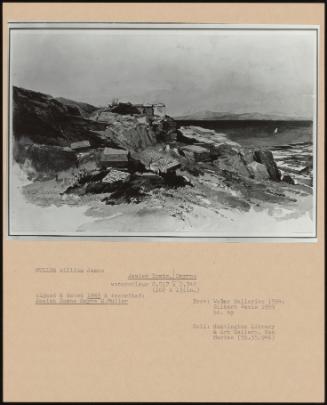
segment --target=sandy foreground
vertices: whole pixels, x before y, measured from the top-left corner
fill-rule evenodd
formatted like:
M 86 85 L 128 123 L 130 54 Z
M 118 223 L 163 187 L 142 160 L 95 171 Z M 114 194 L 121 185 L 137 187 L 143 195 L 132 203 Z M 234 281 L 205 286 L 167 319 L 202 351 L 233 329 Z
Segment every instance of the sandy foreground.
M 220 196 L 218 200 L 229 198 L 227 206 L 212 198 L 206 187 L 205 181 L 201 178 L 202 188 L 187 187 L 166 191 L 158 190 L 153 192 L 149 198 L 139 203 L 113 205 L 105 205 L 101 200 L 101 195 L 86 197 L 59 195 L 65 188 L 54 180 L 30 183 L 18 165 L 14 165 L 12 172 L 12 184 L 10 196 L 10 229 L 12 234 L 20 235 L 115 236 L 138 235 L 142 236 L 219 237 L 310 237 L 314 235 L 313 195 L 303 195 L 296 203 L 289 206 L 268 202 L 262 202 L 244 208 L 236 192 L 217 189 L 216 194 Z

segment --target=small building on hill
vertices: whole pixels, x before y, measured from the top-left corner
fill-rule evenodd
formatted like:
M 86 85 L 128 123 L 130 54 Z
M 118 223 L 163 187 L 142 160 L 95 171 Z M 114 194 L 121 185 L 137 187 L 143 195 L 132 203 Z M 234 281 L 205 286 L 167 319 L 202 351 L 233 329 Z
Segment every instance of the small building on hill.
M 152 104 L 135 104 L 134 106 L 137 108 L 140 114 L 145 115 L 148 117 L 153 117 L 154 113 Z
M 158 116 L 163 117 L 166 115 L 166 108 L 165 104 L 161 103 L 157 103 L 155 104 L 136 104 L 134 105 L 138 110 L 140 114 L 144 114 L 148 117 Z
M 164 117 L 166 114 L 166 108 L 165 104 L 161 103 L 156 103 L 158 104 L 153 104 L 153 108 L 154 114 L 155 115 L 162 117 Z
M 108 105 L 108 109 L 110 112 L 125 115 L 130 115 L 141 114 L 145 116 L 150 118 L 155 117 L 159 117 L 164 118 L 166 115 L 166 108 L 165 104 L 161 103 L 157 103 L 151 104 L 152 103 L 137 104 L 133 104 L 129 102 L 119 102 L 116 104 Z

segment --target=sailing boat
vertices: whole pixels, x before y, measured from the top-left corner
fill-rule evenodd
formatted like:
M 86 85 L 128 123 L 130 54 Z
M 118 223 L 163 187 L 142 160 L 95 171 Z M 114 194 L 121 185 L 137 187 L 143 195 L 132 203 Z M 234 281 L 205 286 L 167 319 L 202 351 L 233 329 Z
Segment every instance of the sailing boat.
M 275 135 L 277 135 L 278 131 L 278 128 L 276 127 L 273 133 Z

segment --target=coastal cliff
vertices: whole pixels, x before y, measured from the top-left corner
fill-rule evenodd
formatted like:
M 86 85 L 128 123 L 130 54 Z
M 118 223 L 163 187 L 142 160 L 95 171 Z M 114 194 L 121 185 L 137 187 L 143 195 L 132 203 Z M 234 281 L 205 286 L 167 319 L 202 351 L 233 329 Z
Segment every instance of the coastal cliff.
M 13 91 L 13 158 L 31 181 L 23 190 L 28 201 L 39 204 L 49 203 L 81 205 L 93 202 L 101 205 L 140 204 L 144 202 L 148 207 L 155 203 L 166 207 L 170 214 L 182 219 L 197 206 L 204 207 L 216 214 L 222 209 L 248 211 L 254 207 L 283 207 L 296 205 L 301 197 L 312 195 L 312 161 L 307 160 L 301 169 L 290 172 L 285 164 L 292 156 L 284 146 L 283 162 L 276 160 L 282 153 L 276 154 L 266 147 L 245 146 L 231 139 L 226 134 L 197 126 L 178 126 L 174 120 L 167 115 L 143 114 L 128 104 L 129 110 L 122 108 L 95 107 L 91 105 L 15 87 Z

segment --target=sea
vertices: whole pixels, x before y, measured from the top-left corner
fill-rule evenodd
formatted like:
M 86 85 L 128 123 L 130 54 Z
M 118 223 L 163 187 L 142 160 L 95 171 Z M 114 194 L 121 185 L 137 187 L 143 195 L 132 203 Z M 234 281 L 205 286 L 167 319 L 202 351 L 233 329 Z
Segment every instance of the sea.
M 245 147 L 265 149 L 269 149 L 272 152 L 278 167 L 283 174 L 288 174 L 298 183 L 313 187 L 313 181 L 314 153 L 313 122 L 308 120 L 302 121 L 249 120 L 245 121 L 237 120 L 219 120 L 215 121 L 197 120 L 178 120 L 178 127 L 184 126 L 195 126 L 213 130 L 217 132 L 226 134 L 229 139 L 236 142 Z

